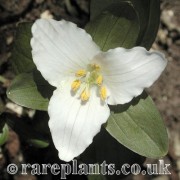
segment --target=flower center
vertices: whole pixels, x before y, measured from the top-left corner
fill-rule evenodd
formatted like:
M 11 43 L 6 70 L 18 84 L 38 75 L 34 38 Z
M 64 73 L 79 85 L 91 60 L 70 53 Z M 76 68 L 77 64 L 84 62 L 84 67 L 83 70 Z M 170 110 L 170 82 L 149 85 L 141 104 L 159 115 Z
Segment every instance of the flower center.
M 102 101 L 106 100 L 107 96 L 107 91 L 105 86 L 103 86 L 103 77 L 101 73 L 101 69 L 99 65 L 95 64 L 89 64 L 86 70 L 82 69 L 78 70 L 75 74 L 76 79 L 72 82 L 71 86 L 71 90 L 74 92 L 80 91 L 80 97 L 82 101 L 86 101 L 89 99 L 90 95 L 90 90 L 92 86 L 97 86 L 99 90 L 99 95 Z

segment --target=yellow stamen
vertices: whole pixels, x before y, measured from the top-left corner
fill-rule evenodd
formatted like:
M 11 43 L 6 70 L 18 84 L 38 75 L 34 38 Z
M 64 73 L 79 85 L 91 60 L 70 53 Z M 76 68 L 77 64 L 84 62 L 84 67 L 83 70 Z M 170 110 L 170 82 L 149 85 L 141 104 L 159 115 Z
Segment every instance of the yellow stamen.
M 81 100 L 83 101 L 87 101 L 89 99 L 90 95 L 90 94 L 89 90 L 86 89 L 82 91 L 84 92 L 81 93 Z
M 77 71 L 75 75 L 78 77 L 82 77 L 86 75 L 86 71 L 82 69 L 81 69 Z
M 100 66 L 96 64 L 91 64 L 92 68 L 94 68 L 96 70 L 100 70 Z
M 76 80 L 72 82 L 71 87 L 72 90 L 75 91 L 80 87 L 81 83 L 81 81 L 80 80 Z
M 107 97 L 107 91 L 106 87 L 102 86 L 100 89 L 100 94 L 101 100 L 103 100 L 104 101 Z
M 99 75 L 96 80 L 96 82 L 99 86 L 102 85 L 103 78 L 102 75 Z

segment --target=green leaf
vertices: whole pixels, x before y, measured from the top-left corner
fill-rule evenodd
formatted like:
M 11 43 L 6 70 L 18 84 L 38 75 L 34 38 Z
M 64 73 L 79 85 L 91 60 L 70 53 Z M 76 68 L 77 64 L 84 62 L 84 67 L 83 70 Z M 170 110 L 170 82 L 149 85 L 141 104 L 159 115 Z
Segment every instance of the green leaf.
M 90 19 L 92 20 L 96 19 L 99 15 L 105 12 L 109 11 L 110 7 L 109 9 L 110 5 L 112 8 L 113 6 L 116 11 L 120 10 L 119 9 L 120 8 L 121 8 L 122 3 L 126 3 L 130 5 L 131 5 L 131 0 L 130 1 L 126 0 L 91 0 L 90 7 Z M 113 11 L 110 12 L 113 13 Z M 121 13 L 120 11 L 118 12 Z
M 121 143 L 125 146 L 129 148 L 133 151 L 143 156 L 153 158 L 158 158 L 166 155 L 168 147 L 168 138 L 166 130 L 160 115 L 153 102 L 151 98 L 144 92 L 142 95 L 135 99 L 131 102 L 125 105 L 111 106 L 111 114 L 109 119 L 106 125 L 106 130 L 115 138 Z
M 93 142 L 85 151 L 81 154 L 80 159 L 83 163 L 88 164 L 93 164 L 97 163 L 103 167 L 104 162 L 107 164 L 115 164 L 114 170 L 120 170 L 123 164 L 127 163 L 127 164 L 131 165 L 135 163 L 137 163 L 141 166 L 145 160 L 145 158 L 133 152 L 125 147 L 117 141 L 102 127 L 101 131 L 94 137 Z M 113 180 L 118 179 L 116 180 L 122 179 L 123 175 L 122 173 L 117 176 L 116 173 L 109 175 L 107 171 L 106 176 L 108 180 Z M 92 176 L 92 178 L 98 178 L 102 178 L 102 176 Z M 97 169 L 96 169 L 95 173 L 100 173 L 103 172 Z M 108 171 L 108 167 L 106 170 Z
M 159 0 L 145 0 L 147 1 L 141 0 L 131 0 L 134 7 L 137 13 L 139 19 L 140 27 L 140 33 L 137 41 L 137 45 L 139 45 L 145 47 L 146 49 L 150 49 L 156 37 L 157 32 L 159 27 L 160 17 L 160 4 Z
M 121 4 L 118 9 L 114 9 L 114 6 L 110 7 L 107 12 L 102 14 L 99 16 L 94 20 L 87 24 L 86 29 L 88 33 L 90 33 L 94 41 L 100 46 L 103 51 L 106 51 L 111 48 L 122 47 L 128 48 L 132 48 L 136 42 L 138 37 L 139 31 L 139 27 L 137 19 L 137 17 L 133 8 L 133 7 L 126 3 L 121 3 Z M 110 14 L 112 10 L 113 14 Z
M 106 50 L 120 46 L 127 48 L 130 48 L 137 45 L 137 42 L 143 45 L 147 48 L 151 47 L 152 41 L 151 36 L 154 38 L 157 30 L 157 19 L 159 19 L 159 11 L 157 7 L 159 7 L 159 1 L 155 2 L 154 0 L 145 2 L 133 0 L 132 1 L 124 2 L 116 0 L 112 1 L 108 0 L 103 1 L 99 0 L 92 0 L 91 5 L 91 17 L 92 21 L 88 24 L 86 28 L 88 32 L 92 35 L 94 41 L 104 50 Z M 143 94 L 128 104 L 111 107 L 111 114 L 106 125 L 105 126 L 107 131 L 117 140 L 128 148 L 137 153 L 145 156 L 155 158 L 164 156 L 167 152 L 168 146 L 168 140 L 167 133 L 160 115 L 157 110 L 151 98 L 147 96 L 144 99 L 144 94 Z M 123 7 L 124 11 L 128 10 L 129 16 L 125 13 L 121 11 L 121 14 L 117 13 L 119 6 Z M 131 17 L 134 13 L 132 7 L 134 7 L 139 20 Z M 153 11 L 152 4 L 154 4 L 156 13 Z M 138 31 L 137 21 L 141 30 Z M 118 20 L 123 23 L 117 25 Z M 136 101 L 139 97 L 139 102 Z M 156 23 L 152 24 L 154 20 Z M 132 26 L 128 26 L 129 23 Z M 134 38 L 132 41 L 132 35 Z M 125 31 L 123 27 L 126 29 Z
M 2 130 L 2 133 L 0 133 L 0 146 L 1 146 L 7 141 L 9 133 L 9 130 L 7 124 L 5 124 Z
M 142 46 L 147 48 L 148 50 L 151 46 L 154 41 L 158 30 L 159 25 L 160 9 L 160 4 L 159 0 L 145 0 L 147 1 L 141 0 L 91 0 L 91 6 L 90 10 L 91 14 L 91 20 L 93 20 L 97 18 L 101 13 L 106 12 L 107 12 L 110 6 L 113 6 L 118 12 L 119 7 L 119 5 L 120 7 L 122 2 L 130 5 L 135 9 L 138 19 L 140 28 L 140 32 L 137 41 L 135 45 L 138 46 Z
M 27 72 L 31 72 L 35 67 L 35 66 L 32 59 L 30 42 L 31 36 L 32 38 L 31 29 L 32 23 L 20 23 L 18 26 L 15 38 L 14 47 L 12 52 L 11 61 L 14 71 L 18 74 Z
M 44 141 L 37 139 L 31 139 L 30 142 L 32 145 L 38 148 L 45 148 L 49 146 L 49 142 Z
M 33 109 L 40 110 L 44 110 L 46 111 L 48 106 L 49 100 L 49 99 L 52 95 L 54 88 L 48 84 L 48 82 L 44 80 L 39 72 L 35 71 L 31 73 L 23 73 L 19 75 L 16 77 L 7 91 L 7 95 L 9 99 L 22 106 L 24 106 Z

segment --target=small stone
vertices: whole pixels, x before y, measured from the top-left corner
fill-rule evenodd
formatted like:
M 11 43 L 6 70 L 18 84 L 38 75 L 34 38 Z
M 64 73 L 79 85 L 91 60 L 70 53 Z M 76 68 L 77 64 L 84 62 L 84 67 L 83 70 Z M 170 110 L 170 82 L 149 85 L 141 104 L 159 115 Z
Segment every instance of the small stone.
M 177 133 L 175 133 L 174 136 L 174 152 L 177 157 L 180 157 L 180 135 Z
M 171 38 L 167 38 L 167 45 L 170 46 L 172 45 L 172 39 Z
M 19 162 L 23 162 L 24 159 L 22 154 L 20 153 L 18 157 Z
M 49 10 L 45 10 L 40 16 L 41 18 L 46 19 L 52 19 L 53 17 L 53 16 Z
M 161 19 L 163 23 L 167 26 L 169 30 L 178 30 L 176 31 L 180 32 L 180 29 L 178 17 L 177 19 L 173 11 L 171 10 L 163 10 L 162 14 L 161 15 Z
M 176 31 L 172 31 L 169 33 L 170 37 L 174 39 L 175 38 L 179 35 L 178 34 Z
M 9 109 L 14 112 L 20 116 L 21 116 L 23 112 L 23 108 L 20 106 L 11 102 L 9 102 L 6 104 L 6 108 Z M 10 92 L 9 93 L 10 95 Z
M 168 98 L 166 97 L 168 96 L 164 96 L 163 95 L 162 100 L 166 102 Z
M 9 36 L 8 38 L 7 36 L 6 43 L 8 45 L 10 45 L 13 41 L 14 37 L 13 39 L 13 36 Z
M 34 110 L 29 110 L 27 113 L 30 118 L 33 118 L 35 114 L 36 111 Z
M 166 44 L 168 32 L 167 30 L 159 29 L 158 34 L 159 41 L 160 41 L 164 44 Z
M 175 44 L 179 46 L 180 46 L 180 39 L 176 41 L 175 40 Z

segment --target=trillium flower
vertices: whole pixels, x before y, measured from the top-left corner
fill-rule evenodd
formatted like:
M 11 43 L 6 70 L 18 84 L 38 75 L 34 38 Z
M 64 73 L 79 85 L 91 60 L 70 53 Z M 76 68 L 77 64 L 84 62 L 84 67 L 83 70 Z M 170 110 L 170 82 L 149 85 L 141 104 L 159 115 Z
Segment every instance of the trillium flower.
M 50 84 L 56 88 L 49 102 L 48 111 L 50 119 L 49 126 L 55 146 L 59 152 L 59 158 L 65 161 L 69 161 L 81 154 L 92 142 L 93 138 L 100 130 L 102 124 L 106 122 L 110 114 L 108 105 L 114 105 L 128 103 L 135 97 L 141 94 L 144 88 L 151 86 L 157 79 L 164 69 L 167 63 L 163 55 L 157 52 L 148 52 L 142 47 L 135 47 L 131 49 L 117 48 L 102 52 L 92 39 L 90 35 L 73 23 L 62 20 L 62 21 L 39 19 L 32 26 L 32 37 L 31 41 L 33 61 L 42 75 Z

